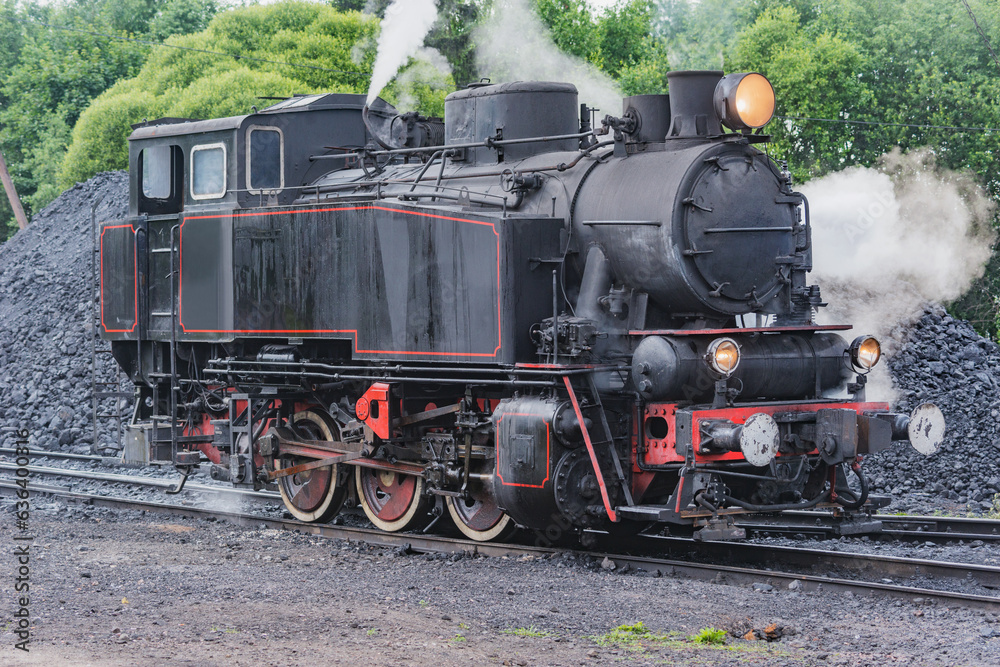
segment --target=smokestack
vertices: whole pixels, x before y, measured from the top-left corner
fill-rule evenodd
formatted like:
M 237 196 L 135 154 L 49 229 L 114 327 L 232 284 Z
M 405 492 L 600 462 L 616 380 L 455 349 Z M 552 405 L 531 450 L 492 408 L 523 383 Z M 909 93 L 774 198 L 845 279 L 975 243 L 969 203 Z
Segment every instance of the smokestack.
M 697 138 L 722 135 L 722 127 L 714 107 L 714 91 L 723 76 L 723 71 L 707 70 L 694 70 L 690 71 L 672 71 L 667 74 L 670 103 L 671 122 L 667 138 Z

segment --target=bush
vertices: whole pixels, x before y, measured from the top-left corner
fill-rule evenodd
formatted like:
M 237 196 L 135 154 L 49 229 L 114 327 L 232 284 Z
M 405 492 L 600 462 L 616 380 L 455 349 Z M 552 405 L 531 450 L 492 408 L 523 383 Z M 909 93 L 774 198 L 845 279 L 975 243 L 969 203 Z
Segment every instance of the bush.
M 128 162 L 127 138 L 131 131 L 131 124 L 163 116 L 162 101 L 155 96 L 140 89 L 134 79 L 116 85 L 95 100 L 93 104 L 84 112 L 72 133 L 72 141 L 59 172 L 59 183 L 63 189 L 79 181 L 83 181 L 102 171 L 127 168 Z
M 118 83 L 98 97 L 80 118 L 58 175 L 62 188 L 102 171 L 127 168 L 129 124 L 164 116 L 203 119 L 249 114 L 251 106 L 264 107 L 271 103 L 260 98 L 324 92 L 366 93 L 374 56 L 379 20 L 354 12 L 339 12 L 325 5 L 288 0 L 270 5 L 245 7 L 218 14 L 201 33 L 168 38 L 167 43 L 187 49 L 156 48 L 136 77 Z M 451 77 L 441 73 L 439 65 L 427 58 L 412 60 L 382 95 L 391 102 L 402 100 L 425 111 L 442 112 L 444 95 L 455 87 Z

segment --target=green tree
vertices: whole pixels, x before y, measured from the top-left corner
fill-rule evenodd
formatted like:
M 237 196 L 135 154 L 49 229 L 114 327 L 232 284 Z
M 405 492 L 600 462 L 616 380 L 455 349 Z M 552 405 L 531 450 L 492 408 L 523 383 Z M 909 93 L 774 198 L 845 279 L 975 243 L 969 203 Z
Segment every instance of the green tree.
M 29 215 L 50 202 L 58 193 L 56 175 L 72 127 L 93 98 L 123 76 L 128 76 L 137 71 L 145 57 L 146 48 L 133 43 L 109 40 L 79 32 L 51 29 L 37 24 L 40 20 L 57 25 L 74 25 L 78 15 L 68 9 L 58 8 L 50 10 L 30 6 L 12 16 L 19 46 L 12 65 L 4 71 L 0 94 L 4 103 L 0 110 L 0 143 L 22 202 Z
M 215 0 L 67 0 L 51 5 L 5 0 L 0 8 L 0 145 L 27 213 L 35 213 L 57 196 L 62 185 L 56 177 L 75 123 L 94 98 L 121 79 L 135 76 L 152 48 L 127 38 L 155 39 L 164 32 L 181 32 L 203 26 L 208 15 L 215 11 Z M 0 199 L 0 241 L 15 228 L 5 196 Z
M 149 36 L 156 41 L 161 41 L 173 35 L 183 35 L 201 31 L 206 27 L 213 16 L 217 13 L 219 8 L 216 0 L 172 0 L 162 7 L 149 22 Z
M 869 105 L 871 94 L 859 76 L 867 62 L 862 53 L 851 44 L 828 32 L 803 29 L 798 12 L 791 6 L 767 8 L 742 34 L 726 66 L 729 71 L 757 71 L 768 77 L 774 87 L 779 115 L 796 118 L 846 118 Z M 794 175 L 801 180 L 858 162 L 854 147 L 855 132 L 849 125 L 836 123 L 815 123 L 804 128 L 793 119 L 790 123 L 774 122 L 767 129 L 775 137 L 770 149 L 772 154 L 787 159 Z
M 287 1 L 265 6 L 247 6 L 216 15 L 202 33 L 168 38 L 167 43 L 187 49 L 157 48 L 134 78 L 121 81 L 97 98 L 73 129 L 72 142 L 59 171 L 59 184 L 65 186 L 103 170 L 127 167 L 127 139 L 133 123 L 160 116 L 211 118 L 249 113 L 251 105 L 261 105 L 261 98 L 315 92 L 367 93 L 368 75 L 374 60 L 374 46 L 379 24 L 376 18 L 307 2 Z M 443 76 L 424 61 L 411 61 L 381 95 L 393 104 L 401 101 L 431 113 L 443 114 L 443 97 L 455 87 L 451 78 Z
M 654 29 L 654 6 L 650 0 L 629 0 L 607 8 L 600 15 L 594 15 L 585 0 L 535 0 L 535 8 L 542 21 L 549 29 L 554 43 L 563 51 L 587 61 L 620 82 L 624 95 L 666 92 L 665 74 L 669 70 L 666 41 Z
M 426 45 L 439 51 L 447 60 L 452 70 L 453 79 L 458 86 L 463 86 L 478 79 L 475 58 L 475 45 L 472 40 L 473 31 L 483 17 L 483 7 L 489 0 L 437 0 L 438 8 L 438 19 L 425 40 Z

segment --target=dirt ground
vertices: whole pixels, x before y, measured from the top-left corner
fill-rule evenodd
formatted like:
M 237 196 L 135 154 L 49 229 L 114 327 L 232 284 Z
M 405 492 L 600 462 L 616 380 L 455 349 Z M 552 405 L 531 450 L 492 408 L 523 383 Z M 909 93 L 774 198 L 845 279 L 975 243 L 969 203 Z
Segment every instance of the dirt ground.
M 266 529 L 243 528 L 223 523 L 51 503 L 34 509 L 31 516 L 30 609 L 33 629 L 28 653 L 18 650 L 10 610 L 16 609 L 14 557 L 4 557 L 0 575 L 4 617 L 0 641 L 0 665 L 398 665 L 402 664 L 591 665 L 600 664 L 793 665 L 1000 665 L 1000 625 L 997 614 L 932 605 L 717 584 L 604 570 L 598 564 L 560 556 L 544 559 L 428 556 Z M 4 555 L 13 552 L 14 518 L 6 503 L 0 516 Z M 729 630 L 722 645 L 698 644 L 687 638 L 706 628 Z M 774 624 L 781 628 L 778 641 L 750 641 L 734 636 Z

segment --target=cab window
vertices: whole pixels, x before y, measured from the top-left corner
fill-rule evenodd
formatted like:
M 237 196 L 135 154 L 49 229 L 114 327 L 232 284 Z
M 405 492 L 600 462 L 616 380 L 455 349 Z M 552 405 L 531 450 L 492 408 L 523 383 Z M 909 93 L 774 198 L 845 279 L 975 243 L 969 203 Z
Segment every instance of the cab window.
M 247 158 L 248 190 L 255 195 L 264 192 L 272 192 L 284 188 L 283 167 L 283 134 L 279 128 L 251 127 L 247 133 Z
M 191 195 L 194 200 L 222 198 L 226 192 L 226 147 L 222 143 L 194 146 L 191 155 Z
M 139 212 L 151 215 L 177 213 L 181 208 L 181 197 L 183 189 L 183 153 L 178 145 L 156 145 L 145 147 L 139 152 L 138 169 L 140 185 L 139 200 Z

